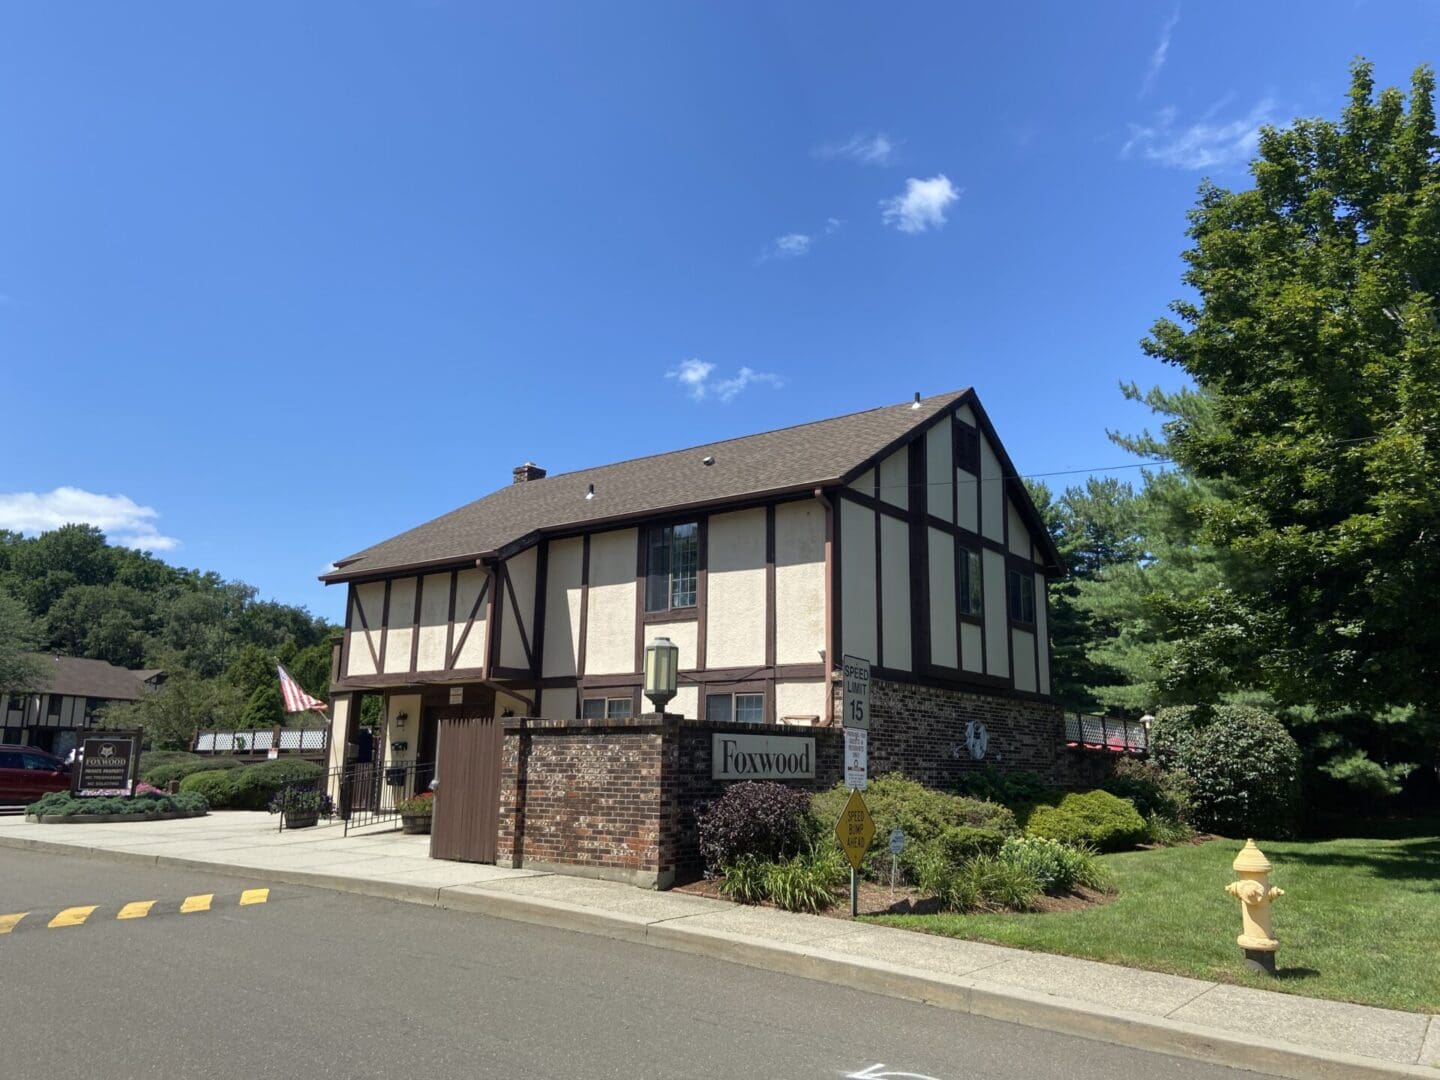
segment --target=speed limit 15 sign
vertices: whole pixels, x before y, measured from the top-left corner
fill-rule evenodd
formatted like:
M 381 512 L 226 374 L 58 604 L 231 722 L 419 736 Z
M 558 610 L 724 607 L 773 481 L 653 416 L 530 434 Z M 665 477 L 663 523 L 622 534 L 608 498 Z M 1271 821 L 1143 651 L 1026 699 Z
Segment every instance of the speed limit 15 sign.
M 870 682 L 871 666 L 869 660 L 845 654 L 842 661 L 843 683 L 843 727 L 869 730 L 870 724 Z

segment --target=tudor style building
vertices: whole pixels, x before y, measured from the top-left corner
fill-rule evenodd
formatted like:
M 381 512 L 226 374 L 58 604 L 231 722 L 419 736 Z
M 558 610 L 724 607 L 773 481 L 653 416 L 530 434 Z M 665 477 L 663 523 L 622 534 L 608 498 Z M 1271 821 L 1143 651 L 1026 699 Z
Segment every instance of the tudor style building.
M 483 715 L 619 721 L 648 709 L 640 694 L 644 646 L 662 635 L 680 647 L 680 690 L 667 710 L 695 720 L 826 726 L 836 721 L 841 655 L 865 656 L 873 664 L 871 773 L 897 767 L 937 783 L 975 764 L 964 734 L 977 720 L 988 727 L 988 762 L 1057 772 L 1061 720 L 1050 699 L 1046 577 L 1059 573 L 1059 555 L 974 391 L 964 391 L 552 477 L 531 463 L 515 468 L 512 485 L 338 562 L 322 579 L 349 589 L 345 630 L 334 659 L 332 763 L 338 765 L 357 728 L 359 695 L 384 695 L 386 763 L 433 762 L 437 718 L 455 706 Z

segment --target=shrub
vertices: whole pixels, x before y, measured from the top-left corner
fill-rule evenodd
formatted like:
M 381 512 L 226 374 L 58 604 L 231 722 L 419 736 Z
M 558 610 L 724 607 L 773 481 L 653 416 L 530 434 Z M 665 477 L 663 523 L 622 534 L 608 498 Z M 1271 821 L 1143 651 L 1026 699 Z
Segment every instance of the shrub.
M 1026 868 L 1006 862 L 994 855 L 979 855 L 955 867 L 942 866 L 932 857 L 923 862 L 921 872 L 921 890 L 937 899 L 946 910 L 961 913 L 985 910 L 1004 910 L 1021 911 L 1032 910 L 1043 891 L 1039 882 Z
M 1113 882 L 1111 871 L 1096 859 L 1095 851 L 1087 847 L 1065 844 L 1053 839 L 1033 836 L 1009 838 L 998 853 L 999 860 L 1012 867 L 1026 871 L 1037 881 L 1044 892 L 1053 895 L 1069 892 L 1078 884 L 1108 892 Z
M 962 795 L 1010 806 L 1034 804 L 1043 801 L 1054 792 L 1037 773 L 1025 770 L 1003 772 L 989 764 L 978 770 L 964 775 L 958 785 Z
M 272 798 L 266 808 L 272 814 L 286 812 L 293 814 L 317 813 L 328 818 L 334 814 L 333 802 L 327 793 L 310 788 L 286 786 L 280 789 Z
M 127 797 L 76 797 L 67 792 L 50 792 L 26 808 L 29 814 L 75 817 L 110 815 L 140 815 L 155 812 L 204 812 L 209 809 L 206 800 L 198 794 L 180 795 L 147 795 Z
M 699 846 L 708 876 L 713 876 L 748 853 L 768 862 L 787 858 L 800 852 L 811 840 L 814 832 L 809 816 L 809 798 L 805 793 L 778 783 L 746 781 L 732 785 L 720 797 L 697 810 Z
M 1231 836 L 1282 837 L 1292 834 L 1299 809 L 1299 778 L 1301 755 L 1295 740 L 1275 718 L 1255 707 L 1232 705 L 1206 707 L 1173 707 L 1159 710 L 1151 731 L 1151 745 L 1156 761 L 1165 768 L 1183 771 L 1190 783 L 1191 822 L 1199 828 Z
M 892 829 L 899 828 L 907 835 L 907 846 L 900 859 L 910 879 L 915 880 L 915 862 L 948 829 L 961 827 L 996 832 L 1002 837 L 1018 832 L 1014 814 L 1001 804 L 953 795 L 932 789 L 895 772 L 870 780 L 864 796 L 875 823 L 877 848 L 884 845 Z M 842 784 L 816 795 L 811 802 L 812 811 L 820 826 L 827 831 L 839 819 L 849 793 Z M 867 873 L 873 872 L 867 862 Z
M 325 772 L 319 765 L 300 760 L 276 760 L 252 764 L 241 769 L 235 779 L 234 807 L 240 809 L 265 810 L 279 790 L 287 784 L 318 782 Z
M 813 849 L 782 862 L 771 863 L 766 869 L 764 881 L 766 893 L 783 910 L 800 912 L 819 912 L 831 906 L 835 901 L 847 877 L 846 864 L 838 849 L 832 845 L 816 845 Z
M 141 778 L 148 781 L 150 771 L 159 767 L 204 760 L 199 755 L 186 751 L 149 750 L 142 753 L 140 758 L 139 771 Z
M 1033 836 L 1046 837 L 1074 845 L 1089 844 L 1101 851 L 1115 851 L 1133 847 L 1145 840 L 1147 835 L 1146 823 L 1131 803 L 1107 792 L 1098 790 L 1067 793 L 1056 804 L 1043 804 L 1034 808 L 1027 821 L 1026 832 Z
M 956 865 L 976 855 L 983 854 L 995 855 L 1009 838 L 1009 834 L 996 829 L 964 825 L 947 827 L 927 845 L 915 845 L 919 847 L 928 847 L 939 853 L 949 865 Z
M 766 898 L 767 871 L 771 865 L 749 854 L 741 856 L 733 862 L 720 868 L 718 876 L 718 887 L 723 894 L 738 902 L 746 904 L 758 904 Z
M 399 802 L 397 809 L 399 813 L 406 816 L 433 816 L 434 804 L 434 797 L 432 792 L 425 792 Z
M 236 801 L 235 782 L 236 774 L 234 770 L 219 769 L 189 774 L 181 781 L 180 792 L 198 794 L 204 797 L 210 806 L 218 809 L 231 808 Z
M 1122 756 L 1115 764 L 1112 776 L 1101 785 L 1102 789 L 1131 802 L 1142 816 L 1147 818 L 1157 814 L 1172 821 L 1181 822 L 1187 819 L 1189 782 L 1184 774 L 1168 770 L 1153 762 Z
M 1146 818 L 1148 839 L 1150 843 L 1163 846 L 1172 846 L 1190 841 L 1195 837 L 1195 830 L 1186 822 L 1173 820 L 1157 813 L 1153 813 Z
M 191 760 L 158 765 L 141 774 L 143 779 L 154 786 L 163 788 L 173 780 L 183 780 L 187 777 L 196 773 L 226 769 L 236 769 L 242 767 L 243 762 L 230 758 L 220 757 L 211 758 L 189 755 Z

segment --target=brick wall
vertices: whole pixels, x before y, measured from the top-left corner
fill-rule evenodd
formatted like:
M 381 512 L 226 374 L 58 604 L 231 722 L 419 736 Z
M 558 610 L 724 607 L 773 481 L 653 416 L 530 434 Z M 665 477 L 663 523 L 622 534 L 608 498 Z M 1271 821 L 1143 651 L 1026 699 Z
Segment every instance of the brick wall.
M 952 787 L 963 774 L 990 765 L 1003 770 L 1031 770 L 1058 784 L 1065 782 L 1062 711 L 1052 703 L 1023 698 L 876 679 L 871 684 L 871 726 L 869 738 L 869 774 L 875 776 L 897 770 L 932 787 Z M 989 740 L 983 760 L 974 760 L 966 744 L 966 731 L 969 721 L 983 722 Z M 838 684 L 836 715 L 840 715 Z
M 524 728 L 507 725 L 501 764 L 498 858 L 503 865 L 546 864 L 588 869 L 596 874 L 653 886 L 662 869 L 663 828 L 669 816 L 662 800 L 662 729 L 638 722 L 554 721 L 527 721 Z

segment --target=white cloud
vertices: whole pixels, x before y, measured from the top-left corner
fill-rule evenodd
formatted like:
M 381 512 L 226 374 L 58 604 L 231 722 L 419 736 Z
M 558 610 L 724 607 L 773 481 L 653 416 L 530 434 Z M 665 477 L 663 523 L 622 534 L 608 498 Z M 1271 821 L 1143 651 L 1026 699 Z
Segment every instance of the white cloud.
M 889 165 L 899 144 L 885 133 L 865 134 L 859 132 L 843 143 L 824 144 L 814 151 L 815 156 L 824 159 L 842 158 L 868 165 Z
M 794 258 L 803 256 L 809 252 L 812 242 L 812 236 L 800 233 L 790 233 L 777 238 L 773 243 L 770 255 L 776 258 Z
M 712 379 L 710 377 L 716 368 L 715 364 L 691 358 L 683 360 L 677 368 L 666 373 L 666 378 L 676 379 L 694 400 L 701 401 L 710 398 L 718 399 L 722 403 L 729 403 L 751 384 L 766 384 L 776 389 L 784 387 L 784 380 L 776 374 L 756 371 L 743 365 L 733 377 Z
M 834 217 L 829 217 L 826 221 L 824 231 L 826 235 L 832 235 L 839 231 L 845 223 L 843 219 L 839 219 Z
M 1162 28 L 1158 43 L 1152 53 L 1141 87 L 1140 96 L 1144 97 L 1151 91 L 1168 58 L 1168 52 L 1174 30 L 1180 18 L 1180 9 L 1178 4 Z
M 1274 119 L 1275 102 L 1264 98 L 1244 116 L 1227 121 L 1213 121 L 1213 108 L 1199 121 L 1183 127 L 1176 127 L 1177 112 L 1172 106 L 1160 110 L 1150 124 L 1130 124 L 1130 136 L 1120 152 L 1123 159 L 1137 154 L 1145 160 L 1168 167 L 1192 170 L 1223 168 L 1244 163 L 1254 156 L 1257 150 L 1260 128 Z
M 905 193 L 881 201 L 882 221 L 905 233 L 918 234 L 932 228 L 939 229 L 946 223 L 945 211 L 961 194 L 945 175 L 941 174 L 926 180 L 908 178 Z
M 59 487 L 48 493 L 23 492 L 0 495 L 0 528 L 32 535 L 74 523 L 93 525 L 105 532 L 111 542 L 129 547 L 153 551 L 169 551 L 179 546 L 180 540 L 160 533 L 153 522 L 160 516 L 154 508 L 139 505 L 127 496 L 98 494 L 72 487 Z

